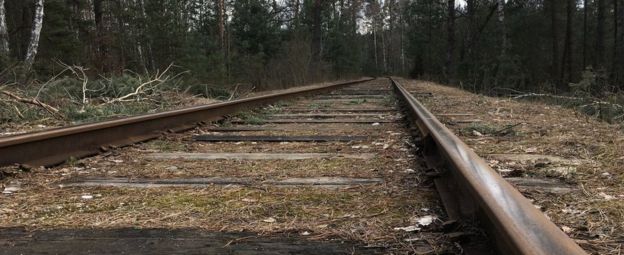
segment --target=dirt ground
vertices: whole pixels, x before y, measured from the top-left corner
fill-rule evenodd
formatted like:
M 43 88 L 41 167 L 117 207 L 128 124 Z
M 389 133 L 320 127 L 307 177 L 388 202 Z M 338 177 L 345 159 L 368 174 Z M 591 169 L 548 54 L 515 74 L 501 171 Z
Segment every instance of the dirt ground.
M 573 238 L 586 250 L 594 254 L 620 254 L 624 239 L 624 133 L 621 125 L 609 124 L 586 116 L 572 109 L 534 101 L 517 101 L 512 99 L 481 96 L 457 89 L 429 82 L 410 80 L 399 80 L 401 84 L 412 90 L 433 93 L 433 97 L 419 97 L 420 101 L 428 107 L 444 123 L 481 156 L 487 159 L 491 166 L 505 176 L 519 176 L 552 179 L 573 187 L 575 191 L 560 193 L 521 190 L 526 196 L 566 233 Z M 447 114 L 469 114 L 450 116 Z
M 23 228 L 27 231 L 45 231 L 63 229 L 99 229 L 150 228 L 179 229 L 198 228 L 204 231 L 228 233 L 249 232 L 267 235 L 290 233 L 307 240 L 343 240 L 356 243 L 363 247 L 381 247 L 388 253 L 422 252 L 427 253 L 457 252 L 456 247 L 440 230 L 445 216 L 435 192 L 424 173 L 422 163 L 413 153 L 413 146 L 407 127 L 401 123 L 353 123 L 317 124 L 296 123 L 280 125 L 243 125 L 247 127 L 268 127 L 280 130 L 233 132 L 210 132 L 210 125 L 187 132 L 115 150 L 94 157 L 71 161 L 64 165 L 48 169 L 33 169 L 5 179 L 0 183 L 6 187 L 18 186 L 18 190 L 10 194 L 0 195 L 0 228 Z M 196 153 L 231 152 L 245 153 L 256 152 L 338 153 L 349 154 L 373 153 L 376 157 L 369 159 L 338 158 L 293 160 L 222 160 L 146 159 L 154 152 L 192 152 Z M 64 184 L 90 178 L 159 179 L 201 178 L 204 177 L 248 178 L 254 181 L 249 185 L 209 185 L 198 187 L 121 188 L 117 187 L 69 187 Z M 369 135 L 364 141 L 311 143 L 295 142 L 201 142 L 193 140 L 193 136 L 202 134 L 275 135 Z M 318 177 L 382 179 L 382 183 L 362 184 L 334 187 L 293 186 L 284 187 L 262 184 L 268 180 L 285 180 L 289 178 L 314 178 Z M 328 108 L 374 108 L 396 106 L 390 98 L 375 102 L 343 100 L 329 104 Z M 309 100 L 301 100 L 270 108 L 269 113 L 256 114 L 263 119 L 270 113 L 288 112 L 288 107 L 312 107 L 317 103 Z M 378 82 L 365 84 L 371 88 L 388 87 L 388 82 Z M 380 113 L 385 118 L 402 118 L 398 112 Z M 220 123 L 227 128 L 235 125 Z
M 269 130 L 221 133 L 209 131 L 217 126 L 205 126 L 192 131 L 124 148 L 50 169 L 35 169 L 5 178 L 0 185 L 7 187 L 19 185 L 20 191 L 0 197 L 0 227 L 36 230 L 91 228 L 96 229 L 153 228 L 183 229 L 191 228 L 228 233 L 249 232 L 271 235 L 287 232 L 309 240 L 343 239 L 374 247 L 388 247 L 404 252 L 422 249 L 424 243 L 433 253 L 449 251 L 448 243 L 436 228 L 443 221 L 444 215 L 417 159 L 413 158 L 406 128 L 400 123 L 384 123 L 376 125 L 358 123 L 338 124 L 267 124 L 256 123 L 241 126 L 265 128 Z M 622 126 L 598 121 L 571 109 L 535 101 L 518 101 L 506 98 L 487 97 L 428 82 L 409 80 L 398 80 L 410 90 L 434 94 L 415 94 L 433 113 L 502 175 L 510 180 L 517 177 L 552 181 L 558 189 L 518 187 L 525 195 L 566 233 L 592 254 L 620 254 L 624 238 L 624 138 Z M 248 178 L 261 182 L 270 179 L 317 177 L 381 178 L 385 182 L 334 189 L 307 187 L 286 188 L 261 185 L 214 185 L 201 188 L 176 187 L 166 188 L 61 187 L 60 184 L 87 177 L 158 178 L 192 178 L 213 176 Z M 343 158 L 322 159 L 245 161 L 237 160 L 194 161 L 178 159 L 162 160 L 144 159 L 148 155 L 156 152 L 230 152 L 375 153 L 375 159 L 363 160 Z M 273 135 L 321 135 L 329 130 L 334 135 L 371 135 L 367 141 L 330 142 L 317 146 L 299 142 L 268 143 L 264 142 L 194 142 L 191 136 L 204 134 Z M 393 106 L 389 99 L 364 101 L 357 99 L 333 103 L 297 100 L 270 107 L 258 118 L 265 118 L 272 113 L 284 113 L 288 107 L 317 109 L 370 107 L 376 108 Z M 426 232 L 407 232 L 395 229 L 413 225 L 419 218 L 433 214 L 440 218 Z M 397 113 L 384 113 L 389 118 L 401 118 Z M 388 88 L 370 82 L 369 88 Z M 221 123 L 226 128 L 234 125 Z

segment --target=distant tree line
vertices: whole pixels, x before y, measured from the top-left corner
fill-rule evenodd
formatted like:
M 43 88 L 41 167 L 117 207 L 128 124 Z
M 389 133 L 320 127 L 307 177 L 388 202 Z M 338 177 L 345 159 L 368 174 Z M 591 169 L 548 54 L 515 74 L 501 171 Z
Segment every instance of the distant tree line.
M 113 74 L 128 70 L 136 72 L 150 72 L 165 68 L 171 63 L 190 71 L 190 77 L 198 81 L 217 84 L 249 83 L 259 87 L 275 86 L 280 87 L 332 78 L 344 78 L 357 75 L 406 75 L 441 81 L 480 91 L 491 91 L 495 88 L 530 90 L 568 91 L 575 85 L 590 78 L 604 90 L 615 91 L 624 89 L 624 0 L 319 0 L 46 0 L 0 0 L 0 65 L 5 70 L 16 65 L 24 66 L 36 76 L 54 75 L 57 61 L 87 67 L 92 74 Z M 7 79 L 7 72 L 3 72 L 0 79 Z M 42 23 L 38 23 L 38 14 L 42 14 Z

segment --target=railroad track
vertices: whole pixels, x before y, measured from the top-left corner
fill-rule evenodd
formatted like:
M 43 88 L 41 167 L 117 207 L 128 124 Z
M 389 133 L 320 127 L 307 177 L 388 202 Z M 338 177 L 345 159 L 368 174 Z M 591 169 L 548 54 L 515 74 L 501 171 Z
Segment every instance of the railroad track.
M 21 183 L 15 193 L 4 197 L 0 217 L 5 223 L 0 234 L 1 254 L 54 252 L 103 253 L 160 253 L 325 254 L 359 253 L 366 254 L 409 253 L 586 254 L 579 247 L 420 104 L 413 94 L 391 79 L 362 80 L 312 87 L 200 107 L 15 136 L 0 138 L 0 166 L 20 165 L 34 171 L 15 181 Z M 258 112 L 224 119 L 227 115 L 269 104 L 273 105 Z M 486 231 L 489 241 L 474 228 L 475 221 Z M 41 165 L 52 167 L 48 170 L 35 170 Z

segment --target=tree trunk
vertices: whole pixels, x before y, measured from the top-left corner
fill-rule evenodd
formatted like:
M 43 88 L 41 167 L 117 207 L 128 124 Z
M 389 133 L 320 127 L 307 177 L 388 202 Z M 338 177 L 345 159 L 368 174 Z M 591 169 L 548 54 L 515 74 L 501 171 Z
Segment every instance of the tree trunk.
M 400 35 L 399 39 L 400 49 L 401 72 L 401 75 L 405 75 L 406 70 L 405 67 L 406 66 L 405 59 L 404 39 L 405 25 L 404 17 L 403 8 L 401 8 L 399 16 L 400 28 Z
M 617 31 L 615 41 L 615 52 L 614 56 L 615 60 L 614 73 L 614 84 L 619 84 L 619 89 L 624 91 L 624 27 L 624 0 L 614 0 L 618 3 L 615 9 L 616 15 L 615 13 Z
M 125 68 L 126 70 L 126 62 L 127 56 L 125 44 L 126 40 L 125 38 L 127 34 L 125 26 L 128 22 L 125 15 L 116 15 L 116 21 L 118 28 L 117 35 L 117 39 L 118 50 L 117 55 L 118 53 L 118 62 L 109 64 L 111 65 L 108 68 L 109 71 L 113 70 L 121 74 Z M 122 12 L 122 10 L 126 10 L 128 6 L 125 6 L 126 1 L 116 1 L 115 3 L 118 12 Z
M 452 83 L 454 82 L 454 61 L 455 39 L 455 0 L 448 0 L 447 5 L 448 12 L 447 23 L 447 50 L 446 61 L 445 65 L 447 82 Z
M 35 15 L 33 21 L 33 23 L 30 40 L 28 48 L 25 59 L 25 66 L 26 70 L 30 70 L 34 62 L 37 52 L 39 43 L 40 35 L 43 23 L 44 9 L 44 0 L 35 0 Z
M 561 69 L 559 65 L 561 60 L 560 61 L 559 46 L 559 34 L 558 17 L 558 13 L 557 9 L 558 7 L 557 0 L 550 0 L 550 9 L 551 23 L 552 45 L 552 59 L 551 63 L 552 67 L 552 77 L 558 87 L 561 83 L 560 77 L 562 76 L 559 73 Z
M 584 0 L 583 3 L 583 65 L 582 67 L 583 69 L 587 67 L 588 47 L 588 42 L 587 38 L 588 30 L 588 7 L 589 9 L 588 2 L 590 0 Z
M 378 62 L 377 43 L 377 37 L 376 24 L 375 20 L 377 19 L 373 19 L 373 26 L 372 24 L 373 32 L 373 50 L 375 65 L 375 71 L 377 71 L 379 67 L 378 66 Z
M 383 28 L 382 26 L 381 37 L 381 49 L 382 53 L 383 69 L 383 73 L 386 74 L 388 70 L 387 58 L 386 49 L 387 44 L 386 46 L 385 35 L 384 37 L 385 31 L 384 33 Z
M 105 32 L 103 16 L 103 0 L 93 0 L 93 10 L 95 25 L 96 33 L 95 46 L 96 50 L 97 62 L 97 66 L 105 72 L 109 71 L 108 54 L 108 48 L 105 41 Z
M 501 37 L 501 42 L 502 42 L 501 46 L 500 57 L 504 57 L 507 53 L 508 48 L 508 44 L 507 31 L 505 21 L 505 0 L 496 0 L 498 1 L 497 8 L 497 12 L 500 29 Z
M 595 55 L 595 61 L 594 59 L 595 68 L 598 69 L 604 68 L 604 51 L 605 45 L 604 47 L 605 35 L 605 0 L 597 0 L 597 9 L 598 7 L 597 14 L 596 34 Z
M 5 1 L 4 0 L 0 0 L 0 54 L 8 58 L 10 51 L 8 37 L 8 31 L 6 21 Z
M 225 5 L 224 0 L 217 0 L 218 26 L 219 38 L 219 42 L 221 50 L 225 50 Z
M 397 68 L 396 67 L 396 59 L 395 40 L 394 40 L 396 32 L 396 18 L 395 14 L 396 2 L 393 0 L 386 1 L 387 5 L 388 26 L 389 28 L 386 40 L 387 47 L 387 59 L 388 63 L 387 64 L 386 71 L 389 71 L 391 73 L 395 73 Z
M 293 9 L 294 15 L 294 26 L 295 28 L 299 28 L 299 24 L 300 0 L 294 0 L 294 11 Z
M 314 0 L 313 13 L 312 42 L 312 46 L 313 60 L 318 63 L 321 59 L 321 42 L 322 24 L 321 15 L 322 9 L 321 0 Z
M 561 65 L 562 70 L 560 72 L 561 77 L 560 78 L 563 82 L 562 86 L 570 82 L 573 78 L 573 74 L 572 70 L 573 64 L 573 45 L 572 34 L 574 14 L 576 10 L 576 0 L 567 0 L 566 13 L 566 27 L 564 48 L 563 57 Z
M 475 37 L 476 26 L 475 17 L 476 11 L 475 0 L 466 0 L 466 15 L 468 24 L 464 48 L 463 46 L 460 55 L 460 61 L 464 61 L 467 56 L 471 56 L 473 41 Z
M 434 0 L 428 0 L 427 2 L 428 10 L 427 39 L 428 37 L 426 53 L 425 51 L 424 56 L 424 63 L 421 64 L 422 68 L 422 72 L 420 73 L 426 73 L 431 69 L 431 65 L 430 65 L 432 59 L 433 41 L 433 8 L 434 8 L 433 4 Z M 425 67 L 425 63 L 430 64 Z
M 613 35 L 614 41 L 612 53 L 613 55 L 612 64 L 611 81 L 615 83 L 618 70 L 618 47 L 619 49 L 618 40 L 618 1 L 620 0 L 613 0 Z

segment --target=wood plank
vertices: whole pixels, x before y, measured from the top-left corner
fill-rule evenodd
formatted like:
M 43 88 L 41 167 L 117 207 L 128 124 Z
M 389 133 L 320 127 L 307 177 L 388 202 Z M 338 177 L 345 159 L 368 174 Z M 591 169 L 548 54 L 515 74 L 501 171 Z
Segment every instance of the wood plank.
M 60 188 L 75 187 L 108 187 L 131 188 L 152 188 L 175 187 L 182 187 L 199 188 L 214 185 L 240 185 L 244 186 L 255 185 L 282 186 L 326 186 L 330 188 L 337 186 L 347 186 L 382 183 L 384 179 L 376 178 L 369 179 L 359 178 L 335 177 L 318 177 L 282 179 L 254 180 L 250 178 L 218 177 L 208 177 L 204 178 L 184 178 L 166 179 L 128 178 L 85 178 L 59 184 Z
M 372 153 L 345 154 L 343 153 L 181 153 L 177 152 L 175 153 L 153 153 L 146 156 L 145 158 L 155 160 L 172 159 L 195 160 L 217 160 L 221 159 L 230 160 L 293 160 L 316 159 L 329 159 L 334 158 L 357 159 L 361 159 L 365 160 L 374 158 L 376 154 Z
M 189 254 L 234 254 L 241 255 L 297 254 L 304 255 L 327 254 L 335 255 L 340 254 L 385 254 L 384 249 L 367 247 L 362 244 L 346 240 L 313 240 L 291 232 L 280 234 L 261 235 L 249 232 L 233 232 L 209 231 L 196 228 L 183 228 L 179 229 L 165 228 L 136 228 L 132 227 L 118 228 L 95 228 L 90 227 L 82 229 L 28 230 L 20 228 L 5 228 L 0 231 L 0 254 L 127 254 L 139 255 L 148 254 L 166 254 L 170 255 Z
M 415 96 L 426 97 L 433 97 L 433 93 L 429 92 L 411 92 L 409 93 Z
M 337 90 L 331 93 L 331 94 L 336 95 L 343 95 L 347 94 L 352 95 L 387 95 L 392 93 L 392 89 L 340 89 L 342 90 Z
M 329 94 L 331 95 L 322 95 L 314 97 L 313 99 L 382 99 L 387 97 L 391 95 L 392 94 L 383 95 L 379 95 L 375 94 L 367 95 L 347 94 L 333 95 Z
M 371 184 L 382 183 L 384 179 L 376 178 L 369 179 L 357 178 L 333 177 L 314 177 L 312 178 L 292 178 L 281 180 L 275 180 L 265 181 L 264 184 L 277 185 L 295 186 L 306 185 L 352 185 Z
M 310 108 L 283 108 L 282 111 L 287 112 L 355 112 L 397 112 L 398 110 L 394 108 L 320 108 L 316 109 Z
M 578 188 L 561 182 L 561 181 L 551 179 L 533 178 L 510 177 L 505 179 L 516 186 L 521 190 L 528 190 L 526 191 L 535 190 L 556 194 L 564 194 L 576 191 Z
M 376 102 L 374 103 L 382 102 L 386 100 L 385 98 L 379 98 L 359 99 L 339 99 L 341 98 L 335 99 L 320 99 L 310 98 L 310 99 L 299 101 L 299 103 L 309 103 L 307 104 L 314 103 L 338 103 L 365 102 Z
M 59 184 L 59 187 L 63 188 L 68 187 L 118 187 L 141 188 L 149 188 L 172 187 L 182 186 L 189 187 L 203 187 L 211 185 L 249 185 L 253 182 L 251 178 L 240 178 L 218 177 L 208 177 L 206 178 L 190 178 L 168 179 L 142 179 L 120 178 L 88 178 Z
M 451 119 L 446 122 L 449 124 L 468 124 L 473 123 L 482 122 L 482 120 L 478 119 Z
M 337 90 L 331 93 L 330 95 L 335 95 L 339 96 L 344 95 L 371 96 L 377 96 L 381 95 L 384 96 L 391 95 L 394 93 L 392 89 L 340 89 L 342 90 Z M 421 96 L 433 96 L 433 92 L 413 91 L 407 91 L 410 93 L 414 95 Z
M 288 131 L 288 129 L 281 128 L 275 127 L 260 127 L 256 126 L 252 127 L 246 126 L 237 126 L 233 127 L 217 127 L 206 129 L 204 129 L 204 131 L 211 132 L 236 132 L 255 131 Z
M 393 117 L 387 114 L 381 113 L 376 114 L 374 113 L 348 113 L 344 114 L 328 113 L 306 113 L 294 114 L 283 113 L 279 114 L 274 114 L 270 117 L 289 118 L 329 118 L 352 117 L 356 118 L 359 117 Z
M 278 124 L 289 123 L 364 123 L 368 124 L 379 123 L 394 123 L 399 122 L 399 120 L 377 119 L 269 119 L 261 121 L 264 123 L 274 123 Z M 249 124 L 245 121 L 241 120 L 234 120 L 229 123 L 236 124 Z
M 475 114 L 471 113 L 442 113 L 440 114 L 434 114 L 437 116 L 446 116 L 450 117 L 457 116 L 475 116 Z
M 367 136 L 266 136 L 268 135 L 260 136 L 249 136 L 227 135 L 200 135 L 192 137 L 195 141 L 214 142 L 234 142 L 245 141 L 268 142 L 339 142 L 362 141 L 368 140 L 371 137 Z

